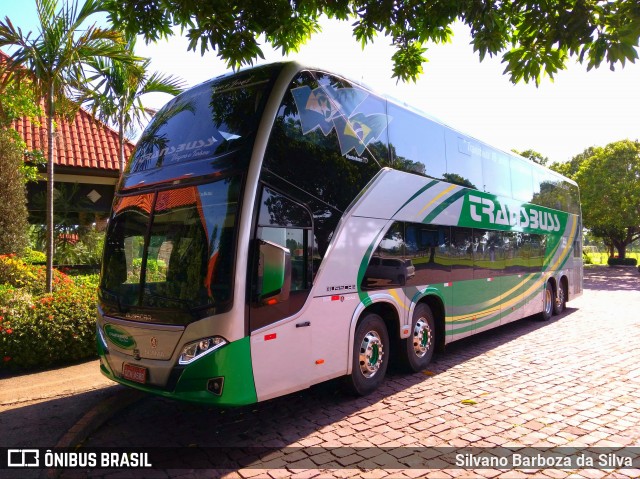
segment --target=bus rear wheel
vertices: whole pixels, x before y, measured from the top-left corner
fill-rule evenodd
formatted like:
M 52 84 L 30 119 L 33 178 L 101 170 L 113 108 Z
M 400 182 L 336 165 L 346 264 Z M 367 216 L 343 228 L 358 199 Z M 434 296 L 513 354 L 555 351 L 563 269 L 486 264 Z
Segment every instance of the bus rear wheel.
M 566 300 L 567 296 L 565 288 L 564 282 L 560 282 L 560 284 L 557 290 L 557 294 L 554 303 L 553 314 L 558 315 L 564 311 L 566 307 Z
M 351 374 L 347 379 L 346 385 L 349 392 L 361 396 L 371 393 L 383 382 L 389 362 L 389 338 L 385 323 L 378 314 L 367 314 L 358 325 L 355 332 Z
M 416 306 L 414 310 L 410 337 L 400 343 L 400 359 L 406 369 L 412 372 L 418 372 L 424 370 L 430 362 L 433 356 L 435 341 L 435 324 L 432 312 L 428 305 L 421 303 Z

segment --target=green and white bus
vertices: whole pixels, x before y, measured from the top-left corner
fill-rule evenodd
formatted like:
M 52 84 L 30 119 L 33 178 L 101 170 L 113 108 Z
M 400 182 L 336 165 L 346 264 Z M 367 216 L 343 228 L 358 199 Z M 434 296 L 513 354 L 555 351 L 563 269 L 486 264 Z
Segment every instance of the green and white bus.
M 435 349 L 467 336 L 535 314 L 545 318 L 562 312 L 567 301 L 582 294 L 581 220 L 578 187 L 574 182 L 521 157 L 492 147 L 340 76 L 290 62 L 259 67 L 213 79 L 178 96 L 159 111 L 144 132 L 116 190 L 107 236 L 100 284 L 97 341 L 102 374 L 120 383 L 170 398 L 225 406 L 241 405 L 266 400 L 340 376 L 356 394 L 367 394 L 380 385 L 391 362 L 417 372 L 428 365 Z

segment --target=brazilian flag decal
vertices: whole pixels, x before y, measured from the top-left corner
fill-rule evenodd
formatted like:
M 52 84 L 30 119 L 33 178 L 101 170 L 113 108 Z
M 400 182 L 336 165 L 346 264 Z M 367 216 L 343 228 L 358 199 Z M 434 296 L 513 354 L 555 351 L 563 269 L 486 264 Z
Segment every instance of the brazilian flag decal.
M 341 154 L 344 155 L 354 148 L 359 155 L 363 153 L 367 145 L 371 142 L 378 139 L 384 131 L 387 125 L 387 116 L 384 114 L 378 114 L 366 115 L 362 113 L 358 113 L 347 120 L 343 117 L 339 117 L 334 120 L 341 149 Z
M 312 89 L 307 86 L 298 87 L 291 90 L 300 118 L 303 135 L 305 135 L 319 128 L 326 137 L 335 129 L 340 144 L 341 154 L 345 155 L 354 148 L 360 156 L 364 151 L 367 145 L 381 136 L 387 126 L 388 120 L 386 113 L 375 113 L 367 114 L 356 111 L 364 105 L 366 110 L 366 101 L 370 94 L 365 91 L 357 88 L 335 88 L 329 85 L 325 85 Z

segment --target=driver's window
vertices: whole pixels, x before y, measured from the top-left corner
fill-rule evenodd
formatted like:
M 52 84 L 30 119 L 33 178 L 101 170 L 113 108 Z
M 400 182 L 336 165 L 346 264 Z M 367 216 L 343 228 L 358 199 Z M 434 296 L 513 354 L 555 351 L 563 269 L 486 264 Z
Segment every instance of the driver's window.
M 289 250 L 291 261 L 291 293 L 288 300 L 274 304 L 259 304 L 252 300 L 251 329 L 254 330 L 292 315 L 301 309 L 307 297 L 313 281 L 313 258 L 316 248 L 313 233 L 312 216 L 306 207 L 299 203 L 270 188 L 265 186 L 262 190 L 257 228 L 256 238 L 283 246 Z M 252 275 L 253 279 L 253 292 L 257 291 L 257 273 Z M 254 272 L 257 272 L 257 256 L 253 264 Z

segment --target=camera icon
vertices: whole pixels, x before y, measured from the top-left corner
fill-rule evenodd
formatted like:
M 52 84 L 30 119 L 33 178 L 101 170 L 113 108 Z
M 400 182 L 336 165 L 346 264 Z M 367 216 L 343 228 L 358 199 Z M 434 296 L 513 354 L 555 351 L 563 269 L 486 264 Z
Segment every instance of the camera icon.
M 39 459 L 40 451 L 37 449 L 8 449 L 7 453 L 8 455 L 7 460 L 8 458 L 7 467 L 39 467 Z

